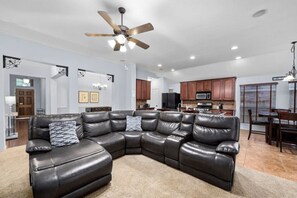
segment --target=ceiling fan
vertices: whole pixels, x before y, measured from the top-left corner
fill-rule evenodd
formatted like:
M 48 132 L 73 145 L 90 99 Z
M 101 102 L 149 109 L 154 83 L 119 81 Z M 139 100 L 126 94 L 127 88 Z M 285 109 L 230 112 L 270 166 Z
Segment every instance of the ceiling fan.
M 101 34 L 85 33 L 86 36 L 93 37 L 98 37 L 102 36 L 106 37 L 111 36 L 115 37 L 115 39 L 108 42 L 113 47 L 114 51 L 120 51 L 125 52 L 126 50 L 125 44 L 126 40 L 127 40 L 130 47 L 132 48 L 136 45 L 144 49 L 148 49 L 149 45 L 136 39 L 130 36 L 150 31 L 154 29 L 153 25 L 150 23 L 144 24 L 140 26 L 130 29 L 127 26 L 123 25 L 123 15 L 126 11 L 124 7 L 119 7 L 118 10 L 120 12 L 121 16 L 121 25 L 118 25 L 114 23 L 107 13 L 108 12 L 102 11 L 98 11 L 98 13 L 113 29 L 114 34 Z

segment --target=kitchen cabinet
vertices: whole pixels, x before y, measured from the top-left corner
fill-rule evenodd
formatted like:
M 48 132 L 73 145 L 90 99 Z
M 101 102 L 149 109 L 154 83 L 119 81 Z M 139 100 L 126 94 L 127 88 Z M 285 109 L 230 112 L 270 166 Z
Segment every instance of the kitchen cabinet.
M 197 92 L 204 91 L 204 85 L 203 81 L 196 81 L 196 90 Z
M 210 80 L 204 80 L 200 81 L 196 81 L 196 90 L 197 92 L 210 91 L 212 90 L 212 86 L 211 85 L 212 81 Z
M 221 83 L 222 85 L 222 80 L 220 79 L 215 79 L 217 80 L 212 80 L 212 100 L 222 100 L 222 88 Z
M 192 82 L 188 82 L 188 100 L 196 100 L 196 81 L 190 81 Z
M 183 100 L 188 100 L 188 82 L 181 82 L 180 85 L 180 99 Z
M 229 100 L 234 100 L 235 98 L 235 78 L 227 78 L 223 79 L 218 79 L 212 80 L 212 100 L 220 100 L 224 101 Z
M 141 100 L 142 98 L 142 92 L 141 94 L 142 85 L 141 80 L 137 79 L 136 82 L 136 100 Z
M 211 91 L 212 89 L 212 81 L 210 80 L 204 80 L 203 83 L 203 91 Z
M 223 100 L 234 100 L 235 98 L 235 78 L 227 78 L 229 79 L 224 79 L 223 84 L 224 94 L 223 98 L 225 99 Z
M 151 90 L 151 82 L 149 81 L 137 79 L 136 82 L 136 100 L 150 100 Z

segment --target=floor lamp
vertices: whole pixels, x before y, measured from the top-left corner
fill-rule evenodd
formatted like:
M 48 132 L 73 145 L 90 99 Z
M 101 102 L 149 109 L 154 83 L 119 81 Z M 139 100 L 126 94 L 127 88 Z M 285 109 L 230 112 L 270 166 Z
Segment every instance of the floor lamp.
M 16 131 L 16 123 L 15 119 L 17 115 L 17 112 L 13 112 L 12 109 L 13 105 L 17 104 L 16 103 L 16 97 L 14 96 L 5 96 L 5 102 L 9 107 L 9 113 L 7 114 L 8 120 L 8 127 L 6 129 L 6 138 L 7 140 L 11 139 L 15 139 L 18 138 L 18 133 Z

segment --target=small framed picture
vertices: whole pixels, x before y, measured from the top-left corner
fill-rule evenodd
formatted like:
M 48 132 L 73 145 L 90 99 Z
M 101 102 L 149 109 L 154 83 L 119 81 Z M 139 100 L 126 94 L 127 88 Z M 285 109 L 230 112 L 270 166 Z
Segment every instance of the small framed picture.
M 78 94 L 78 102 L 81 103 L 88 103 L 89 101 L 89 92 L 85 91 L 79 91 Z
M 93 103 L 99 103 L 99 92 L 90 92 L 90 102 Z

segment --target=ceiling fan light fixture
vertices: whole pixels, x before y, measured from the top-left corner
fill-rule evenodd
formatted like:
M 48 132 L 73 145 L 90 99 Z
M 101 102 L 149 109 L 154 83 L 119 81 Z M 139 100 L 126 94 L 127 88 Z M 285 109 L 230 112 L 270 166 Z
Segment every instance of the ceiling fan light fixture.
M 116 41 L 114 40 L 108 40 L 108 43 L 111 48 L 114 49 L 115 45 L 116 45 Z
M 122 34 L 120 34 L 116 36 L 116 41 L 120 44 L 122 45 L 123 44 L 126 42 L 126 37 Z
M 134 49 L 134 48 L 136 44 L 136 43 L 130 41 L 129 40 L 128 45 L 131 50 Z
M 127 49 L 125 45 L 122 45 L 120 48 L 120 52 L 124 53 L 125 51 L 126 53 Z

